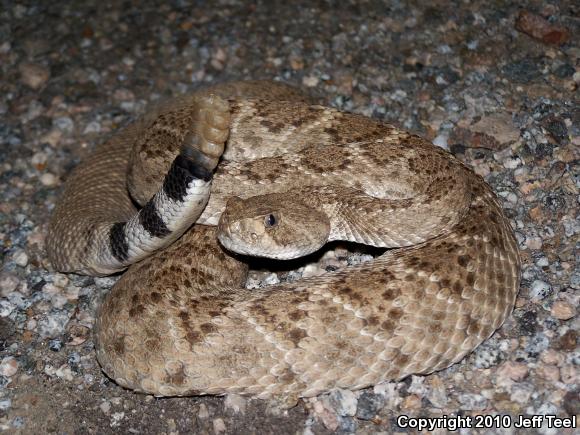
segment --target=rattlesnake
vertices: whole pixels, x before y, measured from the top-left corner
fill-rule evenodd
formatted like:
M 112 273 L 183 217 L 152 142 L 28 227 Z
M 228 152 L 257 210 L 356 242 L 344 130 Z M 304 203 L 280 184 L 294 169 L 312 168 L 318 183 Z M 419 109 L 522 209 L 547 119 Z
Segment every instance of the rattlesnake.
M 309 397 L 334 388 L 358 389 L 384 381 L 442 369 L 458 361 L 489 337 L 511 313 L 519 286 L 520 259 L 512 230 L 488 184 L 455 158 L 421 138 L 369 118 L 313 104 L 288 85 L 264 82 L 240 82 L 213 87 L 163 106 L 103 144 L 71 174 L 51 220 L 47 241 L 48 255 L 57 270 L 97 275 L 113 273 L 133 263 L 106 297 L 98 313 L 95 332 L 97 357 L 106 373 L 122 386 L 156 395 L 241 394 L 294 403 L 298 397 Z M 332 273 L 257 290 L 244 289 L 248 269 L 237 253 L 290 259 L 314 251 L 328 241 L 338 239 L 391 248 L 373 261 Z M 227 137 L 223 160 L 218 164 Z

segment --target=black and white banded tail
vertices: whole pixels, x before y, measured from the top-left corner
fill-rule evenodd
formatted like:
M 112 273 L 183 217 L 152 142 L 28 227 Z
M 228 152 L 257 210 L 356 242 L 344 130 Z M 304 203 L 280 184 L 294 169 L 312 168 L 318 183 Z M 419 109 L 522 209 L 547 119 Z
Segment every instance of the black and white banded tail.
M 122 269 L 146 257 L 155 251 L 168 245 L 182 235 L 199 217 L 208 201 L 213 173 L 205 167 L 206 162 L 205 157 L 199 150 L 189 148 L 175 158 L 163 182 L 162 188 L 128 221 L 111 224 L 106 241 L 95 238 L 94 242 L 104 244 L 93 251 L 101 254 L 87 267 L 101 274 L 109 274 Z

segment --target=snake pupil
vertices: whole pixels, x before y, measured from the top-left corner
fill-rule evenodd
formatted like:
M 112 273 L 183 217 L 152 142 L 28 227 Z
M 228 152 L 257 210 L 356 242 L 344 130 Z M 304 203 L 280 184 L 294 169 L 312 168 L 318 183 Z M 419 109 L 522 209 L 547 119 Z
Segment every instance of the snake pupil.
M 277 223 L 276 217 L 272 214 L 269 214 L 265 219 L 265 223 L 267 227 L 272 227 L 276 225 Z

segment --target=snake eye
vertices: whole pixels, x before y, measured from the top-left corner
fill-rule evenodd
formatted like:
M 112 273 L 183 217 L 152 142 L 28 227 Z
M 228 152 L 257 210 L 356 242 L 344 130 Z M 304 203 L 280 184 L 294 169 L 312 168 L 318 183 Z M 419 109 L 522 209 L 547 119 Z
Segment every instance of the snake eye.
M 268 229 L 269 228 L 276 226 L 278 223 L 278 221 L 275 215 L 274 214 L 270 214 L 265 217 L 265 225 Z

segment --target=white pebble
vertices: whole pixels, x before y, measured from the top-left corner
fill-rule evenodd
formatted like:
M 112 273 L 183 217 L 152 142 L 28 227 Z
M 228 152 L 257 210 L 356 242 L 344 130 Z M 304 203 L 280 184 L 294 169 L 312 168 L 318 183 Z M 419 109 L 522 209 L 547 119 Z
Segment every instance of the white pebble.
M 448 150 L 448 139 L 446 135 L 439 135 L 433 139 L 433 144 L 446 150 Z
M 125 416 L 125 413 L 123 412 L 115 412 L 111 417 L 111 427 L 115 427 L 118 426 Z
M 534 299 L 542 299 L 548 295 L 551 289 L 549 284 L 543 281 L 539 280 L 535 280 L 532 284 L 530 292 L 530 296 Z
M 521 159 L 517 156 L 513 157 L 513 156 L 508 158 L 503 162 L 503 166 L 507 169 L 514 169 L 521 165 L 522 163 Z
M 344 416 L 355 416 L 358 402 L 357 396 L 351 390 L 337 389 L 331 392 L 328 398 L 329 402 L 331 406 L 339 415 Z
M 304 278 L 312 276 L 317 276 L 321 275 L 325 273 L 325 271 L 319 268 L 318 265 L 314 264 L 310 264 L 304 267 L 303 275 L 302 275 Z
M 83 131 L 83 134 L 95 133 L 99 133 L 101 130 L 101 124 L 95 121 L 91 121 L 93 122 L 88 123 Z
M 16 290 L 20 282 L 17 277 L 9 273 L 2 273 L 0 276 L 0 296 L 6 297 L 12 292 Z
M 279 283 L 280 281 L 277 275 L 278 274 L 272 273 L 268 275 L 263 279 L 263 283 L 267 285 L 274 285 Z
M 3 300 L 0 300 L 0 317 L 6 317 L 10 315 L 14 310 L 16 307 L 16 305 L 12 303 L 5 299 L 1 299 Z
M 241 413 L 245 413 L 247 401 L 247 399 L 239 395 L 235 394 L 228 394 L 224 402 L 224 405 L 227 409 L 231 409 L 235 414 Z
M 73 381 L 74 379 L 74 375 L 71 369 L 65 364 L 62 365 L 62 366 L 57 369 L 55 373 L 57 377 L 63 379 L 67 381 Z
M 203 404 L 200 404 L 197 414 L 197 418 L 202 419 L 207 419 L 209 416 L 209 412 L 206 405 L 202 403 Z
M 110 413 L 111 408 L 111 404 L 109 401 L 105 401 L 99 405 L 99 407 L 103 413 L 107 415 Z
M 37 152 L 32 156 L 31 161 L 31 162 L 34 166 L 45 165 L 48 159 L 48 157 L 46 153 L 42 152 Z
M 45 186 L 53 186 L 57 184 L 57 178 L 54 174 L 50 173 L 44 173 L 40 178 L 40 182 Z
M 19 266 L 21 267 L 25 267 L 28 263 L 28 256 L 25 251 L 21 250 L 17 250 L 13 253 L 12 257 L 13 261 Z
M 306 76 L 308 77 L 304 77 L 302 80 L 303 85 L 307 87 L 316 87 L 319 83 L 319 78 L 315 76 Z
M 222 418 L 215 418 L 217 419 L 213 420 L 213 425 L 214 433 L 218 434 L 225 433 L 227 430 L 226 426 Z
M 60 273 L 56 273 L 53 278 L 53 285 L 58 288 L 61 289 L 65 288 L 70 282 L 70 279 L 65 275 Z

